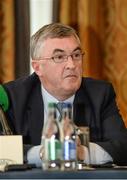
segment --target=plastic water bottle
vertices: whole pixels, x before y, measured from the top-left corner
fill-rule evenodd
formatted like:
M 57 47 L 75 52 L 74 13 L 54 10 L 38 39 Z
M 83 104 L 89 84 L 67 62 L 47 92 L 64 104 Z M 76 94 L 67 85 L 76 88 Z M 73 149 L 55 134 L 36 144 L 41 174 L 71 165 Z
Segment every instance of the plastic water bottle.
M 41 148 L 43 152 L 42 153 L 42 166 L 43 170 L 59 170 L 61 169 L 62 151 L 62 146 L 60 136 L 60 128 L 59 123 L 56 117 L 56 104 L 54 103 L 49 103 L 48 106 L 48 117 L 46 122 L 44 126 L 44 130 L 42 136 L 42 148 Z
M 75 126 L 73 122 L 72 113 L 72 105 L 69 103 L 65 103 L 64 107 L 63 105 L 62 113 L 62 117 L 61 126 L 63 133 L 63 162 L 64 170 L 76 170 L 77 168 L 77 156 L 76 139 L 76 131 Z

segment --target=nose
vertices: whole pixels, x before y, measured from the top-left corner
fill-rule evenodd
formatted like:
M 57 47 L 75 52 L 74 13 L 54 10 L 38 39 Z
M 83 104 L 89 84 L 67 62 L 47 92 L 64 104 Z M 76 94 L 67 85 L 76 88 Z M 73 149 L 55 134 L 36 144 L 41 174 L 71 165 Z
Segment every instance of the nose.
M 67 66 L 70 68 L 75 68 L 76 65 L 74 60 L 73 59 L 72 55 L 69 55 L 68 58 L 67 62 Z

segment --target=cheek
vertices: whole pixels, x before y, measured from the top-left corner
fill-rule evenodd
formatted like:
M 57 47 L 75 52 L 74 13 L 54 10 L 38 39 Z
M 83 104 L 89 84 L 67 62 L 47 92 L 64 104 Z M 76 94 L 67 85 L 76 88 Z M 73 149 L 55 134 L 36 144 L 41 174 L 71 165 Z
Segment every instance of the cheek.
M 52 69 L 48 63 L 44 63 L 44 65 L 43 63 L 41 69 L 42 73 L 42 77 L 43 75 L 44 77 L 48 75 L 52 74 Z
M 83 64 L 81 63 L 78 67 L 78 71 L 81 75 L 83 71 Z
M 58 68 L 56 68 L 49 66 L 45 65 L 47 66 L 44 66 L 42 70 L 43 71 L 42 74 L 43 72 L 43 77 L 46 78 L 46 76 L 48 80 L 49 78 L 50 82 L 53 81 L 51 82 L 56 82 L 56 84 L 59 80 L 60 82 L 61 75 L 59 74 L 61 74 Z

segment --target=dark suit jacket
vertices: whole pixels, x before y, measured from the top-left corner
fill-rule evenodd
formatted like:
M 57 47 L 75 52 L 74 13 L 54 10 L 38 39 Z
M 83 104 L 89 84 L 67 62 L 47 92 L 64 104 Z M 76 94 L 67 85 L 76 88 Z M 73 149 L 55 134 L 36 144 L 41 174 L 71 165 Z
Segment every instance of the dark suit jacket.
M 113 157 L 114 163 L 121 164 L 127 164 L 127 131 L 125 127 L 122 119 L 117 108 L 115 100 L 115 94 L 111 84 L 104 81 L 96 80 L 89 78 L 83 78 L 82 83 L 80 89 L 76 93 L 74 101 L 74 120 L 77 125 L 82 125 L 90 127 L 90 138 L 91 142 L 95 142 L 102 147 Z M 8 93 L 10 101 L 10 107 L 7 114 L 8 116 L 10 125 L 14 133 L 23 135 L 24 144 L 31 145 L 36 145 L 40 144 L 44 117 L 43 105 L 43 101 L 41 93 L 41 85 L 39 79 L 35 73 L 27 77 L 24 77 L 14 81 L 4 84 L 5 89 Z

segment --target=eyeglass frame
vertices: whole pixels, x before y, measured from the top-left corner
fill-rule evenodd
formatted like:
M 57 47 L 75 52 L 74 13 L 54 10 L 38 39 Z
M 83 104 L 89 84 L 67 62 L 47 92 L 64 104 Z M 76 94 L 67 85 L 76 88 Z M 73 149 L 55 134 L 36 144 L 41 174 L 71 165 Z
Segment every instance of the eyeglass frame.
M 68 55 L 56 55 L 56 56 L 52 56 L 52 57 L 39 58 L 36 61 L 43 61 L 43 60 L 53 60 L 55 63 L 63 63 L 63 62 L 67 62 L 68 61 L 68 57 L 71 56 L 72 60 L 79 61 L 83 59 L 83 56 L 86 54 L 84 52 L 75 53 L 75 52 Z M 73 56 L 77 54 L 80 54 L 81 57 L 80 59 L 76 59 Z M 59 57 L 62 56 L 62 58 L 61 58 L 62 60 L 61 61 L 56 61 L 55 58 L 58 58 Z M 63 58 L 63 59 L 62 59 Z

